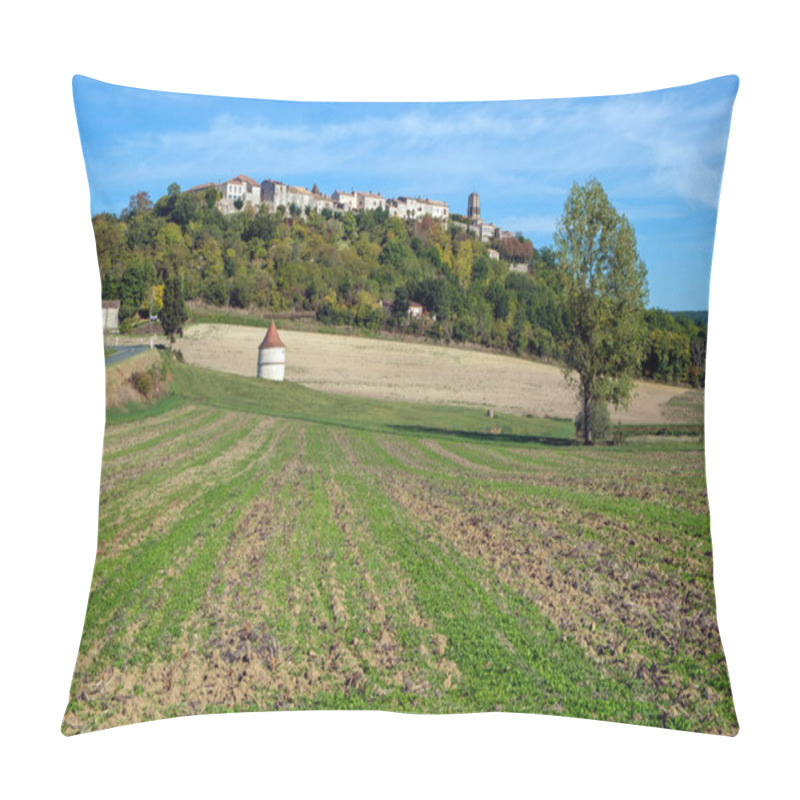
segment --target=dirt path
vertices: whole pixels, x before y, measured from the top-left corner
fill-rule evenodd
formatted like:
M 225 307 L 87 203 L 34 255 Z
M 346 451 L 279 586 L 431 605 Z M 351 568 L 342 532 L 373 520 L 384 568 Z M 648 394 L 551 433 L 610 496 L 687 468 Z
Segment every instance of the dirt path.
M 566 384 L 559 368 L 514 357 L 456 347 L 287 330 L 279 332 L 287 350 L 286 379 L 323 391 L 374 398 L 477 406 L 519 414 L 573 418 L 576 406 L 573 393 Z M 264 336 L 264 330 L 255 327 L 200 324 L 189 327 L 178 346 L 189 363 L 246 376 L 255 376 L 258 346 Z M 612 418 L 632 423 L 653 423 L 683 421 L 702 421 L 702 404 L 695 391 L 653 383 L 639 383 L 630 409 L 612 414 Z

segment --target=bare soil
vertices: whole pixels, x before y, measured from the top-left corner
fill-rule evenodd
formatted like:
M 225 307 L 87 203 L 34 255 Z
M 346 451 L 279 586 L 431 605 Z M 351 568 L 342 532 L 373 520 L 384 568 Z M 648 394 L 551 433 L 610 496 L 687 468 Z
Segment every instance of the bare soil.
M 287 352 L 285 378 L 321 391 L 380 399 L 485 407 L 499 411 L 543 417 L 573 418 L 576 412 L 575 391 L 567 384 L 560 367 L 511 356 L 460 347 L 288 330 L 280 330 Z M 189 363 L 244 376 L 256 376 L 257 350 L 265 331 L 254 327 L 213 324 L 192 325 L 177 346 Z M 651 424 L 674 422 L 702 422 L 702 392 L 651 382 L 638 382 L 633 400 L 627 410 L 611 411 L 612 419 L 626 423 Z

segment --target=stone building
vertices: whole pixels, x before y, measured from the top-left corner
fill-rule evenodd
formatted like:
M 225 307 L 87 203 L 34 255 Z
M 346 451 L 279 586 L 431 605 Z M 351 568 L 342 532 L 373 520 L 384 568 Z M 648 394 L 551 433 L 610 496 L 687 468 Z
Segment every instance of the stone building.
M 359 211 L 366 210 L 375 210 L 380 209 L 382 210 L 386 208 L 386 199 L 379 194 L 374 194 L 370 192 L 363 192 L 355 191 L 356 202 L 356 206 Z
M 229 214 L 237 211 L 236 202 L 241 199 L 242 209 L 248 206 L 257 209 L 261 204 L 261 185 L 253 179 L 243 175 L 239 175 L 234 178 L 218 183 L 206 183 L 192 187 L 185 191 L 193 193 L 200 193 L 214 187 L 221 195 L 216 205 L 222 213 Z
M 282 207 L 287 214 L 292 205 L 296 206 L 304 212 L 309 211 L 322 212 L 325 208 L 334 211 L 336 207 L 335 192 L 333 198 L 320 192 L 315 184 L 314 189 L 310 191 L 302 187 L 288 185 L 278 181 L 269 179 L 262 182 L 261 187 L 261 193 L 262 201 L 272 213 Z
M 242 209 L 249 205 L 256 209 L 261 205 L 261 185 L 253 179 L 243 175 L 239 175 L 234 178 L 220 183 L 218 187 L 222 195 L 218 205 L 222 213 L 232 213 L 236 211 L 236 201 L 241 199 Z
M 353 212 L 358 210 L 358 200 L 355 192 L 342 192 L 335 190 L 332 195 L 332 198 L 338 209 L 346 212 L 349 211 Z
M 395 199 L 390 199 L 387 203 L 387 208 L 390 216 L 397 217 L 406 220 L 420 219 L 428 214 L 439 222 L 446 223 L 449 218 L 449 207 L 443 202 L 434 200 L 401 196 Z
M 449 216 L 449 208 L 445 202 L 424 198 L 399 197 L 395 199 L 388 199 L 377 193 L 360 191 L 342 192 L 336 189 L 330 197 L 321 193 L 316 185 L 311 191 L 302 187 L 293 186 L 269 178 L 259 183 L 241 174 L 231 180 L 219 183 L 204 183 L 186 191 L 199 193 L 213 187 L 221 194 L 217 206 L 225 214 L 237 212 L 236 201 L 242 200 L 242 209 L 249 205 L 255 209 L 262 205 L 271 213 L 282 207 L 287 213 L 292 205 L 304 212 L 313 211 L 319 213 L 325 210 L 345 212 L 355 212 L 369 210 L 388 210 L 389 214 L 405 220 L 419 219 L 428 215 L 443 223 L 447 223 Z

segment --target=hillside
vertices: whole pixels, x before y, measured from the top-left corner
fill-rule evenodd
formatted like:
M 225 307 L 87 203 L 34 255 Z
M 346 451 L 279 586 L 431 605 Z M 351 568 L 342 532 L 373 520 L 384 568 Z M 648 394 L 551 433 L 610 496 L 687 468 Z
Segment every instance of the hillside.
M 287 380 L 327 392 L 382 399 L 470 406 L 485 410 L 489 408 L 514 414 L 573 419 L 576 412 L 575 396 L 565 381 L 561 369 L 556 366 L 482 350 L 281 329 L 281 336 L 287 348 Z M 188 327 L 178 346 L 189 363 L 244 376 L 255 375 L 257 348 L 264 334 L 262 329 L 244 326 L 199 324 Z M 611 414 L 613 418 L 628 423 L 653 424 L 672 422 L 703 423 L 702 390 L 693 390 L 648 382 L 639 382 L 631 408 Z
M 534 248 L 523 236 L 481 241 L 452 222 L 446 226 L 428 216 L 406 222 L 381 210 L 354 212 L 269 213 L 264 209 L 223 215 L 212 202 L 175 186 L 154 204 L 142 195 L 118 217 L 104 213 L 93 218 L 104 300 L 120 300 L 119 321 L 125 331 L 137 316 L 147 318 L 160 310 L 167 273 L 178 276 L 183 297 L 221 308 L 255 309 L 268 313 L 308 312 L 328 326 L 351 326 L 369 331 L 382 328 L 406 330 L 433 341 L 476 344 L 519 355 L 560 360 L 573 336 L 574 323 L 564 299 L 564 280 L 551 247 Z M 703 386 L 705 358 L 705 325 L 653 309 L 645 315 L 646 336 L 639 371 L 644 378 Z

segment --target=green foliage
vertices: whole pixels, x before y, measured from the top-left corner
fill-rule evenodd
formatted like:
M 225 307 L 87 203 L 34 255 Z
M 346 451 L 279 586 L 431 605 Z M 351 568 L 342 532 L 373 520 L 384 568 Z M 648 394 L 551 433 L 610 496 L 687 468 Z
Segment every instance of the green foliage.
M 250 304 L 252 297 L 252 283 L 250 278 L 244 273 L 236 275 L 231 283 L 229 300 L 232 307 L 239 308 L 247 308 Z
M 131 318 L 136 313 L 137 307 L 134 306 L 124 301 L 120 306 L 118 314 L 118 321 L 121 323 L 128 321 L 131 325 L 133 321 Z
M 638 447 L 634 442 L 601 451 L 571 447 L 571 423 L 500 415 L 490 423 L 479 409 L 391 403 L 319 393 L 297 384 L 263 382 L 168 361 L 175 391 L 164 400 L 108 416 L 98 554 L 82 644 L 64 729 L 68 733 L 151 717 L 224 710 L 190 674 L 208 674 L 209 682 L 235 690 L 243 708 L 364 708 L 426 712 L 509 710 L 569 715 L 731 734 L 737 726 L 723 654 L 716 633 L 709 529 L 701 444 L 662 439 Z M 287 696 L 284 669 L 304 670 L 307 656 L 318 678 Z M 124 677 L 129 693 L 91 692 L 113 668 Z M 165 673 L 182 689 L 173 704 L 164 698 Z M 120 519 L 125 519 L 125 548 L 117 547 Z M 256 681 L 247 664 L 262 658 Z M 636 586 L 635 608 L 624 598 Z M 344 653 L 346 658 L 315 658 L 319 654 Z M 687 606 L 697 624 L 686 629 Z M 169 446 L 170 459 L 153 457 Z
M 528 350 L 535 355 L 546 359 L 557 358 L 559 353 L 557 344 L 552 334 L 547 328 L 537 327 L 531 329 L 528 338 Z
M 679 382 L 687 379 L 691 365 L 690 356 L 690 340 L 679 333 L 661 330 L 655 330 L 650 333 L 649 349 L 644 366 L 644 373 L 654 379 L 669 382 Z
M 130 382 L 139 394 L 146 398 L 152 393 L 152 378 L 149 372 L 145 371 L 138 371 L 133 373 L 130 378 Z
M 129 381 L 136 391 L 145 399 L 149 399 L 163 395 L 168 375 L 167 365 L 164 360 L 160 359 L 152 364 L 145 370 L 138 370 L 133 372 L 130 377 Z
M 396 324 L 407 321 L 409 307 L 412 299 L 411 294 L 406 286 L 401 285 L 395 290 L 394 299 L 392 303 L 391 316 Z
M 353 321 L 353 313 L 352 309 L 337 300 L 335 293 L 330 293 L 324 300 L 317 312 L 317 317 L 321 322 L 331 325 L 350 325 Z
M 696 319 L 689 314 L 676 314 L 658 309 L 650 309 L 644 314 L 649 331 L 648 345 L 642 363 L 642 374 L 647 377 L 662 381 L 676 383 L 689 383 L 693 386 L 703 386 L 705 378 L 705 358 L 707 323 Z
M 584 426 L 584 441 L 590 444 L 592 436 L 590 405 L 596 400 L 612 403 L 615 407 L 627 405 L 644 351 L 646 330 L 644 313 L 647 296 L 646 269 L 638 254 L 635 234 L 626 217 L 616 211 L 599 182 L 592 179 L 583 186 L 573 185 L 555 236 L 556 260 L 565 288 L 565 303 L 570 319 L 570 328 L 562 351 L 566 376 L 576 383 L 584 414 L 591 424 Z
M 161 322 L 164 333 L 170 338 L 170 344 L 174 343 L 176 335 L 182 336 L 184 324 L 188 317 L 184 301 L 180 275 L 177 269 L 173 269 L 168 274 L 164 285 L 163 306 L 161 313 Z
M 123 275 L 120 287 L 120 298 L 122 306 L 133 309 L 137 309 L 140 307 L 148 289 L 148 271 L 143 259 L 140 258 L 132 261 L 130 268 Z
M 437 316 L 438 320 L 446 320 L 451 317 L 458 295 L 457 284 L 443 275 L 429 278 L 421 282 L 415 293 L 415 299 Z
M 456 319 L 453 325 L 452 334 L 453 339 L 460 342 L 465 342 L 473 340 L 476 336 L 477 330 L 476 320 L 470 316 L 464 316 Z
M 202 192 L 184 192 L 174 183 L 154 205 L 145 192 L 134 195 L 119 217 L 104 212 L 93 218 L 103 299 L 117 299 L 134 311 L 171 270 L 180 272 L 184 299 L 199 299 L 220 307 L 313 312 L 324 324 L 404 328 L 409 332 L 446 342 L 454 339 L 545 359 L 562 360 L 579 327 L 555 249 L 535 246 L 519 235 L 491 243 L 505 255 L 503 260 L 489 259 L 487 246 L 454 225 L 444 226 L 429 216 L 407 222 L 379 211 L 316 214 L 293 207 L 293 216 L 259 210 L 224 215 L 214 206 L 220 194 L 213 186 Z M 645 377 L 703 386 L 705 363 L 705 326 L 697 315 L 651 311 L 646 316 L 649 337 L 634 370 Z M 409 301 L 420 302 L 427 313 L 421 320 L 406 317 Z M 387 316 L 375 308 L 377 298 L 394 300 L 394 311 Z M 509 262 L 522 259 L 530 264 L 527 274 L 509 271 Z M 364 306 L 361 299 L 364 291 L 372 298 Z

